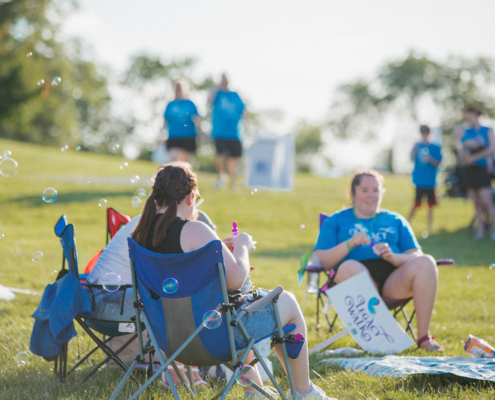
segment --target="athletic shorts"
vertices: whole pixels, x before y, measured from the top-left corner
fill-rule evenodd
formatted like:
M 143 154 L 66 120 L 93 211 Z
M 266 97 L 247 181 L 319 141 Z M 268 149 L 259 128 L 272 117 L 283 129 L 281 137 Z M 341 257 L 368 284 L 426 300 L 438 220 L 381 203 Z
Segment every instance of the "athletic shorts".
M 242 157 L 242 144 L 240 140 L 215 139 L 215 143 L 216 151 L 218 155 L 222 155 L 228 153 L 230 157 L 237 158 Z
M 465 181 L 464 184 L 467 189 L 479 189 L 487 187 L 491 187 L 491 178 L 485 167 L 477 165 L 473 165 L 465 168 L 464 172 L 465 172 L 464 177 Z
M 194 153 L 196 150 L 197 146 L 195 137 L 191 138 L 171 138 L 167 139 L 166 144 L 167 150 L 169 150 L 173 148 L 177 148 L 185 150 L 189 152 Z
M 414 207 L 416 208 L 421 206 L 423 196 L 427 198 L 428 207 L 430 208 L 436 205 L 437 203 L 436 198 L 435 189 L 431 188 L 416 188 L 415 201 Z

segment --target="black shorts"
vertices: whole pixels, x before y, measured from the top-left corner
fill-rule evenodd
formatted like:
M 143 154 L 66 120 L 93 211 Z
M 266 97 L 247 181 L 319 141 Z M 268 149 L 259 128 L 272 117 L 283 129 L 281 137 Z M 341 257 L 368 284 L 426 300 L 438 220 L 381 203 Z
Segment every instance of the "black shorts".
M 195 152 L 197 148 L 196 139 L 195 137 L 191 138 L 168 138 L 166 142 L 167 151 L 173 148 L 177 148 L 185 150 L 189 152 L 194 153 Z
M 242 157 L 242 144 L 240 140 L 215 139 L 215 143 L 216 151 L 218 155 L 222 155 L 228 153 L 230 157 L 237 158 Z
M 360 261 L 368 270 L 371 276 L 376 283 L 377 284 L 380 295 L 382 295 L 383 288 L 385 283 L 388 278 L 396 269 L 391 263 L 381 258 L 377 258 L 375 259 L 371 259 Z
M 416 188 L 415 200 L 414 207 L 416 208 L 421 206 L 423 196 L 424 197 L 426 197 L 429 208 L 434 207 L 437 203 L 436 198 L 435 189 L 431 188 Z
M 485 167 L 477 165 L 472 165 L 465 168 L 464 173 L 464 186 L 468 189 L 479 189 L 487 187 L 491 187 L 491 178 Z

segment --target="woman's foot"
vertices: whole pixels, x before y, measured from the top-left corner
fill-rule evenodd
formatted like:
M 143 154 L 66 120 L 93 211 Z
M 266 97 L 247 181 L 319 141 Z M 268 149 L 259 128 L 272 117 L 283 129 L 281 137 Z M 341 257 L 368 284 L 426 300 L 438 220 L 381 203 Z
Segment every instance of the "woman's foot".
M 322 389 L 316 385 L 311 382 L 310 381 L 311 387 L 311 389 L 309 393 L 303 394 L 297 393 L 299 398 L 306 399 L 327 400 L 336 400 L 338 399 L 328 397 Z M 288 395 L 288 399 L 291 400 L 293 399 L 292 395 L 290 390 L 289 389 Z
M 417 345 L 418 343 L 418 348 L 421 348 L 426 350 L 430 352 L 437 352 L 439 353 L 444 352 L 444 348 L 438 343 L 434 340 L 434 336 L 426 335 L 424 336 L 418 340 Z

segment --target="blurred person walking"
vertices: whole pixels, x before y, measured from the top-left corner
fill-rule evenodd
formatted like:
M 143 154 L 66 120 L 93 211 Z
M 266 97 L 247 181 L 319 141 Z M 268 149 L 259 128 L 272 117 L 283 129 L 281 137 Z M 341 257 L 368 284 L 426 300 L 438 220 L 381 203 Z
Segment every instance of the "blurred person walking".
M 412 174 L 412 179 L 413 183 L 416 188 L 414 204 L 408 219 L 410 222 L 415 214 L 416 209 L 420 207 L 422 202 L 423 197 L 427 197 L 428 211 L 428 223 L 427 228 L 429 233 L 432 229 L 433 219 L 433 207 L 437 205 L 436 195 L 435 191 L 438 168 L 442 160 L 442 155 L 441 146 L 430 141 L 430 128 L 424 124 L 420 126 L 421 141 L 417 142 L 411 152 L 411 159 L 414 163 L 414 168 Z
M 189 90 L 187 81 L 180 79 L 175 83 L 175 99 L 168 103 L 164 115 L 164 128 L 168 128 L 168 138 L 166 142 L 166 146 L 172 163 L 176 161 L 190 162 L 192 154 L 195 153 L 197 147 L 196 140 L 197 133 L 201 119 L 194 103 L 188 99 L 188 94 Z
M 463 115 L 466 126 L 457 128 L 456 130 L 461 142 L 461 147 L 459 151 L 459 159 L 462 165 L 465 169 L 465 184 L 468 190 L 468 195 L 473 201 L 475 208 L 475 217 L 477 224 L 477 228 L 476 239 L 480 239 L 484 236 L 485 221 L 483 220 L 482 211 L 485 210 L 493 228 L 491 239 L 495 241 L 495 211 L 493 203 L 493 191 L 491 185 L 491 175 L 493 167 L 493 156 L 495 153 L 495 139 L 493 129 L 485 126 L 481 126 L 479 122 L 479 117 L 482 113 L 480 109 L 474 106 L 466 106 L 463 111 Z
M 238 93 L 229 89 L 229 81 L 227 75 L 223 73 L 219 86 L 213 91 L 208 100 L 210 106 L 212 110 L 212 138 L 214 139 L 217 156 L 216 157 L 216 166 L 218 177 L 216 188 L 219 189 L 223 186 L 224 178 L 224 156 L 228 156 L 227 163 L 227 170 L 230 181 L 230 186 L 232 190 L 236 190 L 236 168 L 242 154 L 242 147 L 241 136 L 239 130 L 239 123 L 245 114 L 245 106 Z

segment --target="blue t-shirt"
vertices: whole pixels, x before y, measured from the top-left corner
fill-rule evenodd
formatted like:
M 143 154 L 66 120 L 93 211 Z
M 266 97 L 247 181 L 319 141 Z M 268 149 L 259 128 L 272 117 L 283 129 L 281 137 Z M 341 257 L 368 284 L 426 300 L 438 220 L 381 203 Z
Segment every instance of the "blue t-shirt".
M 470 141 L 474 140 L 478 143 L 480 148 L 483 147 L 485 148 L 489 146 L 489 141 L 488 136 L 489 128 L 481 126 L 477 131 L 472 127 L 465 130 L 465 132 L 461 139 L 462 144 L 463 143 L 469 140 Z M 471 164 L 481 166 L 487 168 L 487 162 L 485 158 L 476 160 Z
M 317 241 L 314 250 L 327 250 L 349 239 L 357 232 L 363 232 L 369 235 L 373 243 L 384 242 L 388 243 L 391 249 L 395 253 L 401 253 L 408 250 L 421 248 L 409 224 L 406 219 L 397 213 L 386 210 L 380 210 L 374 219 L 359 219 L 355 216 L 352 208 L 337 212 L 326 218 L 321 227 Z M 373 251 L 371 245 L 361 245 L 352 249 L 342 261 L 349 260 L 363 261 L 363 260 L 380 258 Z
M 215 96 L 212 106 L 212 137 L 215 139 L 240 140 L 239 128 L 238 126 L 243 114 L 245 106 L 238 94 L 236 92 L 228 91 L 218 91 Z
M 196 137 L 196 132 L 193 117 L 199 115 L 196 107 L 192 101 L 187 99 L 178 99 L 171 102 L 167 106 L 164 115 L 165 120 L 167 121 L 168 127 L 169 138 L 189 138 Z
M 426 162 L 424 157 L 428 155 L 441 163 L 442 159 L 441 147 L 439 145 L 431 143 L 419 143 L 414 162 L 415 162 L 414 168 L 412 174 L 412 180 L 414 185 L 419 188 L 435 188 L 438 169 L 438 167 Z

